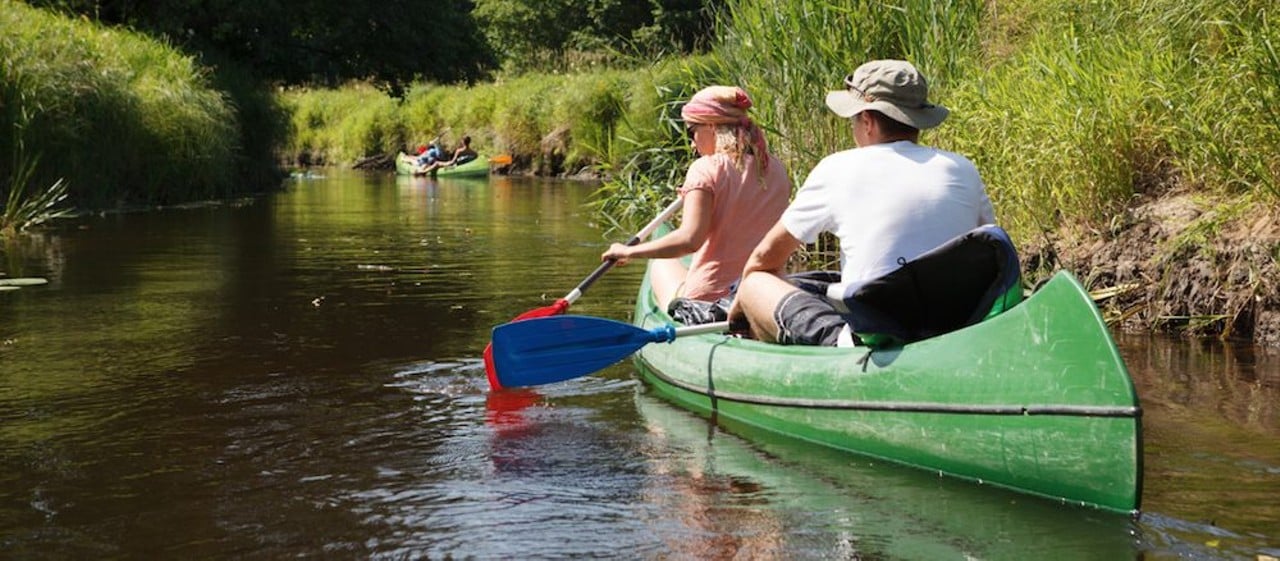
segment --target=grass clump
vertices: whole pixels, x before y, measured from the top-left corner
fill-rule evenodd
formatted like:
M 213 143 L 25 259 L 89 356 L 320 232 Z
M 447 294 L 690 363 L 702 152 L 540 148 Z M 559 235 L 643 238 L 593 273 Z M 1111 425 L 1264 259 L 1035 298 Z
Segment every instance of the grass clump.
M 291 122 L 293 133 L 287 149 L 295 161 L 304 164 L 323 164 L 330 161 L 354 161 L 364 157 L 397 152 L 404 144 L 405 130 L 397 103 L 383 92 L 365 84 L 354 84 L 348 87 L 336 89 L 305 89 L 291 90 L 281 96 L 281 103 L 292 116 Z
M 169 47 L 131 31 L 105 29 L 86 20 L 68 18 L 8 0 L 0 0 L 0 56 L 6 93 L 3 129 L 10 130 L 17 125 L 12 116 L 21 112 L 28 119 L 23 137 L 28 151 L 43 155 L 29 176 L 34 184 L 52 184 L 65 177 L 69 201 L 80 207 L 95 208 L 127 204 L 154 204 L 223 197 L 250 190 L 238 180 L 244 154 L 236 107 L 224 92 L 213 87 L 208 69 Z M 0 154 L 12 154 L 12 135 L 0 135 Z M 18 162 L 0 161 L 4 176 L 11 176 Z

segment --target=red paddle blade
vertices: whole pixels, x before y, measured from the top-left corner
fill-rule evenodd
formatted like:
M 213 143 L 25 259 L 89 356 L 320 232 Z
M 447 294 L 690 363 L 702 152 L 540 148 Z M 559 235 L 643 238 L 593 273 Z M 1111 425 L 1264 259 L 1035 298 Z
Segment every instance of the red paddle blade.
M 514 318 L 512 321 L 520 321 L 535 318 L 546 317 L 563 314 L 567 310 L 570 305 L 568 301 L 562 298 L 557 300 L 554 304 L 530 310 L 523 313 Z
M 566 299 L 561 298 L 551 305 L 533 309 L 516 316 L 512 321 L 521 321 L 535 318 L 546 317 L 563 314 L 569 308 L 570 304 Z M 483 359 L 487 377 L 491 390 L 496 391 L 504 388 L 499 380 L 493 358 L 492 341 L 486 345 L 483 354 Z
M 494 365 L 492 343 L 491 341 L 486 346 L 483 352 L 483 360 L 485 367 L 488 382 L 492 391 L 499 391 L 504 389 L 497 377 L 496 369 Z

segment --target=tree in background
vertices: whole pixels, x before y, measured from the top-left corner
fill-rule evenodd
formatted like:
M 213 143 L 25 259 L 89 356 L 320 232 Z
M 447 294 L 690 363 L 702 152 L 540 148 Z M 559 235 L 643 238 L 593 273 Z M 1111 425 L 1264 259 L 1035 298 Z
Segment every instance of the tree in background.
M 88 17 L 109 25 L 120 25 L 165 38 L 172 44 L 204 58 L 212 65 L 228 60 L 252 70 L 259 78 L 275 83 L 331 86 L 354 80 L 369 81 L 396 93 L 414 80 L 441 83 L 476 82 L 500 66 L 514 70 L 564 70 L 581 63 L 609 62 L 637 54 L 649 59 L 665 53 L 690 53 L 703 49 L 710 40 L 714 25 L 710 0 L 438 0 L 427 2 L 392 0 L 374 3 L 337 0 L 29 0 L 33 5 Z
M 108 24 L 121 25 L 165 37 L 172 43 L 196 54 L 211 51 L 247 67 L 262 79 L 283 84 L 336 85 L 349 80 L 366 80 L 396 90 L 412 81 L 471 82 L 484 78 L 498 62 L 471 14 L 473 6 L 470 0 L 435 0 L 426 3 L 407 0 L 390 0 L 374 3 L 337 0 L 144 0 L 124 2 L 105 0 L 32 0 L 32 4 L 86 16 Z
M 703 48 L 710 38 L 713 27 L 713 17 L 709 0 L 476 0 L 474 16 L 491 44 L 502 56 L 504 67 L 514 70 L 558 70 L 570 68 L 580 63 L 590 63 L 626 55 L 656 56 L 662 53 L 689 53 Z

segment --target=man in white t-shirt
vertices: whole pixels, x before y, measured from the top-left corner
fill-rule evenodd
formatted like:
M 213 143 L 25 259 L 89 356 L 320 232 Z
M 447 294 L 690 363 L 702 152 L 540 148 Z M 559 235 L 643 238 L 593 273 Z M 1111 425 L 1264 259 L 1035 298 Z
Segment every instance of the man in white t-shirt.
M 845 79 L 846 89 L 827 94 L 826 105 L 839 116 L 851 119 L 857 148 L 828 155 L 811 172 L 782 217 L 756 247 L 743 270 L 742 279 L 730 313 L 730 320 L 747 320 L 756 339 L 787 344 L 848 346 L 856 343 L 839 308 L 839 300 L 854 288 L 900 267 L 903 263 L 983 224 L 995 223 L 994 211 L 975 166 L 963 156 L 917 144 L 920 130 L 936 127 L 949 115 L 947 108 L 927 102 L 927 82 L 907 61 L 883 60 L 865 63 Z M 821 232 L 833 232 L 840 241 L 841 267 L 839 283 L 789 282 L 782 270 L 792 253 L 806 243 L 813 243 Z

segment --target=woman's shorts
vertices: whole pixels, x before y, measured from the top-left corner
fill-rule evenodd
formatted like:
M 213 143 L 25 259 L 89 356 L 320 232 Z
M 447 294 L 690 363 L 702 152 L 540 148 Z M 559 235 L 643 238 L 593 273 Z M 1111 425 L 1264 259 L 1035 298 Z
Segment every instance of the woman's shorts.
M 731 299 L 714 302 L 710 302 L 678 297 L 669 304 L 668 313 L 674 319 L 686 325 L 697 325 L 723 321 L 727 320 L 728 304 L 732 302 Z

